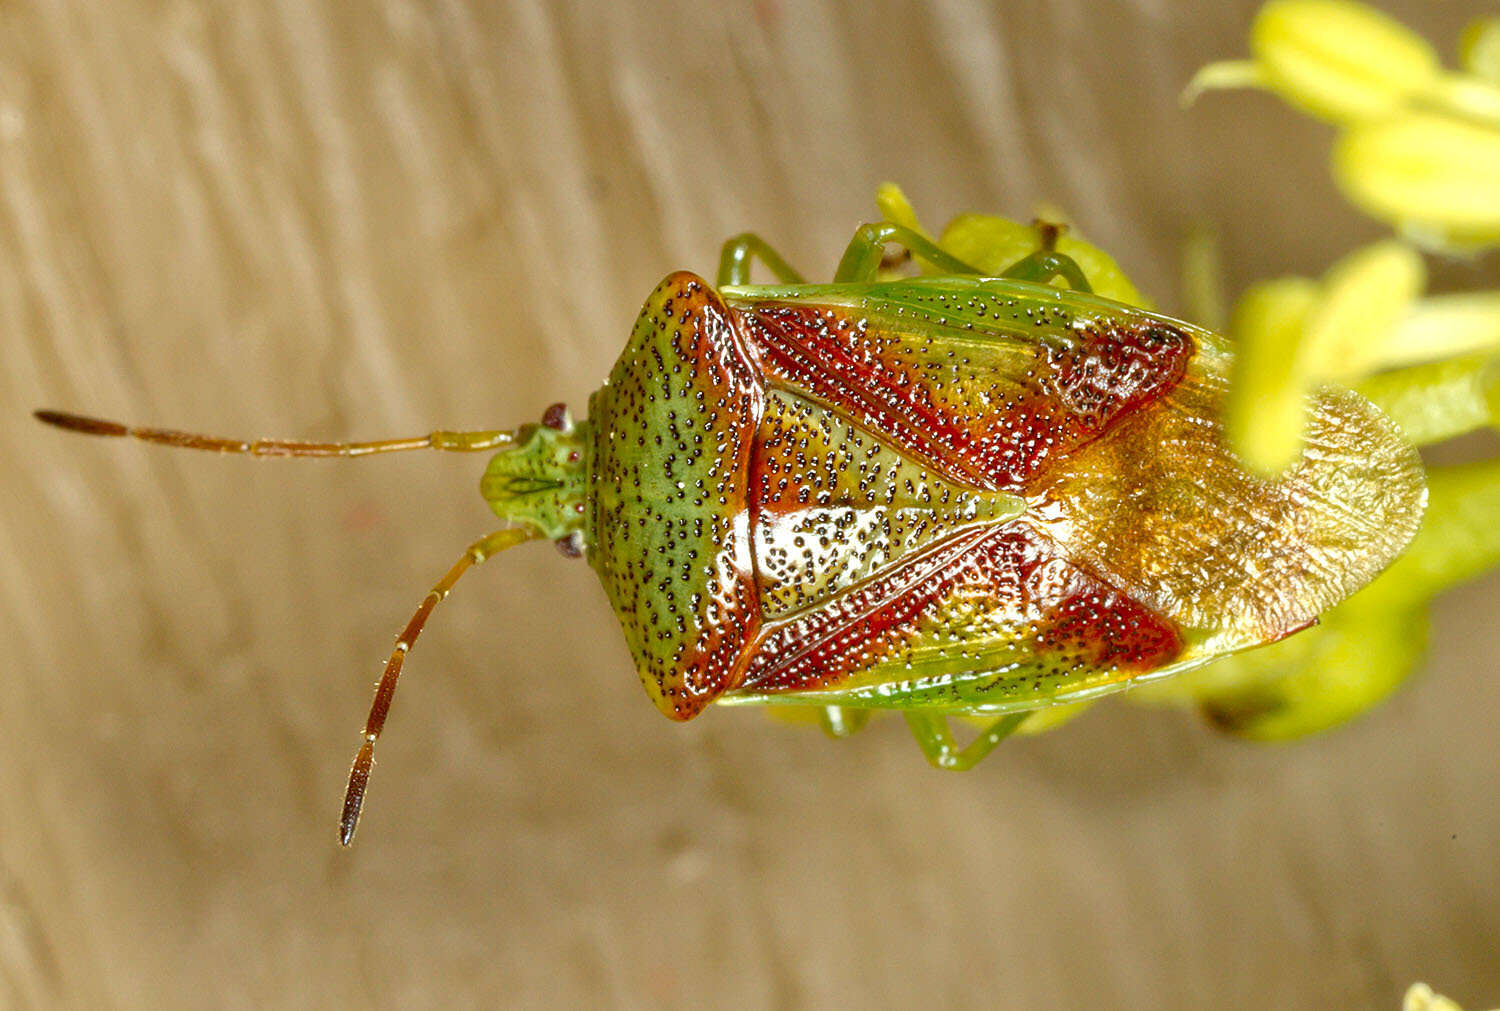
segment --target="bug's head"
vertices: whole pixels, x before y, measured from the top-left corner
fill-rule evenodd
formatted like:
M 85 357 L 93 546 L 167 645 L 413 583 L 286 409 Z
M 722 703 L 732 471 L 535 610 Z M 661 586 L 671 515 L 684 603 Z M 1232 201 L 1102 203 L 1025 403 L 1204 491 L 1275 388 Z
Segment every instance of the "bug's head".
M 514 443 L 491 458 L 481 481 L 481 492 L 497 515 L 511 522 L 529 525 L 570 554 L 581 554 L 587 489 L 588 421 L 575 424 L 564 405 L 556 403 L 547 409 L 540 424 L 527 424 L 516 431 Z

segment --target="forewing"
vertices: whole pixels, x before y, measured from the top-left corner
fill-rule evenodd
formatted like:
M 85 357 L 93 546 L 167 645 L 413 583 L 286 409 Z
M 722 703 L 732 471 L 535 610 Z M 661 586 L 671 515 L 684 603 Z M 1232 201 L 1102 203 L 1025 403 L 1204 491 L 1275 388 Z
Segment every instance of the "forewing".
M 851 589 L 834 604 L 770 626 L 753 656 L 740 692 L 763 701 L 813 701 L 901 707 L 920 704 L 956 710 L 1030 709 L 1049 701 L 1096 693 L 1178 661 L 1185 645 L 1176 626 L 1072 563 L 1025 518 L 1003 525 L 969 529 Z
M 1157 399 L 1179 382 L 1197 346 L 1189 329 L 1153 315 L 1056 289 L 995 279 L 942 278 L 865 286 L 789 289 L 797 297 L 777 298 L 774 289 L 749 289 L 755 296 L 729 295 L 737 326 L 756 350 L 767 382 L 809 396 L 952 480 L 980 489 L 1025 492 L 1051 462 L 1099 436 L 1115 419 Z M 1079 314 L 1078 304 L 1098 310 Z
M 1087 296 L 1009 282 L 944 278 L 851 288 L 730 292 L 727 299 L 771 389 L 793 390 L 957 486 L 1013 492 L 1026 500 L 1025 515 L 956 529 L 817 602 L 767 626 L 736 683 L 747 698 L 1004 710 L 1086 696 L 1288 635 L 1374 576 L 1411 537 L 1425 501 L 1419 461 L 1388 420 L 1353 393 L 1326 390 L 1315 400 L 1306 453 L 1282 481 L 1259 481 L 1239 469 L 1218 427 L 1228 358 L 1216 337 L 1182 323 Z
M 1054 528 L 1080 564 L 1109 574 L 1114 585 L 1198 633 L 1206 649 L 1217 654 L 1276 640 L 1300 628 L 1374 578 L 1415 535 L 1426 502 L 1425 484 L 1418 454 L 1374 406 L 1351 391 L 1327 387 L 1312 399 L 1303 452 L 1290 469 L 1275 482 L 1256 478 L 1239 467 L 1217 424 L 1225 385 L 1221 372 L 1198 369 L 1158 410 L 1139 413 L 1056 469 L 1047 494 L 1059 517 Z

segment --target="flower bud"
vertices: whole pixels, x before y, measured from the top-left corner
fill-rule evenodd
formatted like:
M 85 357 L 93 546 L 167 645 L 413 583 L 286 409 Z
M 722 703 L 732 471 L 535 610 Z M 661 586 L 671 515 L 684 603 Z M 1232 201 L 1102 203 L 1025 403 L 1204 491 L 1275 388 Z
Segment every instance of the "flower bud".
M 943 249 L 987 274 L 998 275 L 1026 256 L 1040 249 L 1041 237 L 1035 224 L 1025 224 L 991 215 L 963 214 L 951 221 L 943 231 L 939 244 Z M 1056 251 L 1075 259 L 1096 294 L 1135 306 L 1150 307 L 1150 303 L 1124 273 L 1114 258 L 1069 228 L 1056 238 Z M 1054 219 L 1061 216 L 1051 209 L 1046 216 Z

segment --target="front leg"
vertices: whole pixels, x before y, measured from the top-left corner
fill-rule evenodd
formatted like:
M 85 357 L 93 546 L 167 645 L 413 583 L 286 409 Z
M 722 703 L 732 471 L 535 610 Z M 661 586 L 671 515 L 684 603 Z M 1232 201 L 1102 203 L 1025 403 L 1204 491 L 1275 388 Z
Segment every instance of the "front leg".
M 981 731 L 975 739 L 961 749 L 957 746 L 945 715 L 917 711 L 904 714 L 909 726 L 920 747 L 930 763 L 940 769 L 959 771 L 970 769 L 990 753 L 999 743 L 1012 734 L 1030 714 L 1026 712 L 1009 714 L 999 717 Z
M 787 284 L 805 284 L 804 278 L 787 263 L 785 259 L 757 234 L 746 232 L 727 240 L 722 247 L 716 285 L 718 287 L 749 284 L 752 258 L 758 258 L 780 282 Z

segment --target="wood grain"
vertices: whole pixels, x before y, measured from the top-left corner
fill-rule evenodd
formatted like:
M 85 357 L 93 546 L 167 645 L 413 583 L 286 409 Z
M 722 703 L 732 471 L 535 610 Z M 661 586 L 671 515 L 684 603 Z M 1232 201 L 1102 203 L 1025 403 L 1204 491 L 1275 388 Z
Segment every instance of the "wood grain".
M 394 634 L 431 583 L 488 524 L 472 461 L 442 456 L 323 463 L 222 459 L 45 431 L 26 416 L 38 405 L 237 436 L 369 438 L 531 421 L 555 398 L 579 405 L 612 363 L 643 295 L 672 267 L 712 270 L 720 239 L 754 227 L 812 275 L 826 274 L 884 178 L 901 180 L 931 224 L 963 209 L 1029 214 L 1038 200 L 1057 202 L 1170 309 L 1181 236 L 1201 219 L 1221 226 L 1233 288 L 1270 273 L 1315 272 L 1375 229 L 1341 205 L 1321 166 L 1328 134 L 1258 95 L 1211 96 L 1184 113 L 1175 97 L 1197 64 L 1240 52 L 1253 3 L 1186 5 L 1154 1 L 695 2 L 16 0 L 0 5 L 0 391 L 5 409 L 0 588 L 11 631 L 0 686 L 0 1005 L 19 1008 L 717 1006 L 1391 1007 L 1418 977 L 1474 1006 L 1500 1001 L 1500 749 L 1494 581 L 1454 594 L 1437 618 L 1430 670 L 1358 725 L 1291 748 L 1252 747 L 1218 737 L 1192 719 L 1111 704 L 1057 733 L 1019 743 L 965 777 L 931 772 L 895 720 L 841 743 L 740 710 L 669 726 L 641 695 L 593 574 L 544 545 L 522 548 L 467 578 L 413 653 L 355 850 L 336 847 L 338 800 L 371 684 Z M 1408 0 L 1390 7 L 1449 46 L 1470 11 Z

